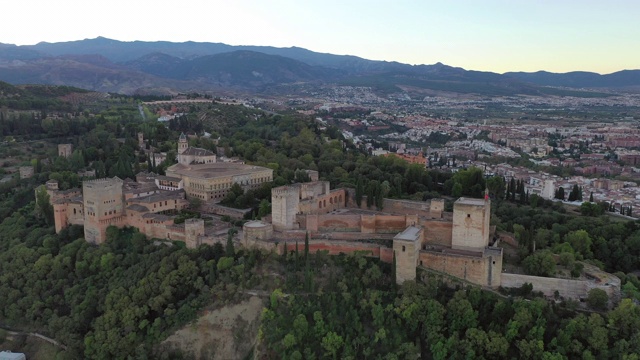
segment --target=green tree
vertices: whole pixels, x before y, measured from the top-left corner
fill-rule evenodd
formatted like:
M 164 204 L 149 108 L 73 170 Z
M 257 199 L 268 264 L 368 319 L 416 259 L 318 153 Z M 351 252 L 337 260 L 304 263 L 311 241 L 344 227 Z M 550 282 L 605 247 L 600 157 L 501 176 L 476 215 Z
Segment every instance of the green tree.
M 259 202 L 258 213 L 258 218 L 261 218 L 270 214 L 271 212 L 271 203 L 266 199 L 262 199 L 260 203 Z
M 551 252 L 544 250 L 546 251 L 538 251 L 527 257 L 523 260 L 522 264 L 524 269 L 527 274 L 539 276 L 547 276 L 549 277 L 555 275 L 556 271 L 556 265 L 555 260 Z
M 46 190 L 45 186 L 39 186 L 36 190 L 36 211 L 37 215 L 43 219 L 47 225 L 53 224 L 54 216 L 53 207 L 50 201 L 49 195 Z
M 586 300 L 588 305 L 592 308 L 598 310 L 606 310 L 608 305 L 609 298 L 607 292 L 602 289 L 596 288 L 592 288 L 589 292 Z
M 235 250 L 233 242 L 233 237 L 237 231 L 235 228 L 232 228 L 228 230 L 227 243 L 226 241 L 225 256 L 233 258 L 235 255 Z
M 322 346 L 333 359 L 337 359 L 337 354 L 340 349 L 344 346 L 344 342 L 343 337 L 332 331 L 329 331 L 322 339 Z
M 591 250 L 592 244 L 592 240 L 587 231 L 583 230 L 577 230 L 567 234 L 565 237 L 565 241 L 569 243 L 574 250 L 579 253 L 586 258 L 592 258 L 593 254 Z

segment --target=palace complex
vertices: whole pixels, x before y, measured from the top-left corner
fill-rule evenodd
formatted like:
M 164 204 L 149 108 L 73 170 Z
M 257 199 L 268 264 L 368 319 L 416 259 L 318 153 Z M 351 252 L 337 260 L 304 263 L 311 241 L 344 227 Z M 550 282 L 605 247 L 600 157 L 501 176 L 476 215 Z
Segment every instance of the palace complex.
M 166 169 L 167 176 L 162 176 L 151 173 L 139 173 L 135 180 L 129 179 L 109 178 L 84 181 L 81 189 L 59 190 L 56 180 L 47 181 L 45 187 L 54 209 L 55 228 L 57 233 L 70 224 L 84 225 L 85 240 L 98 245 L 105 241 L 107 227 L 112 225 L 118 227 L 131 226 L 137 228 L 148 237 L 184 241 L 192 248 L 199 244 L 198 236 L 204 236 L 204 221 L 197 219 L 190 219 L 181 224 L 174 223 L 177 213 L 189 205 L 188 199 L 195 198 L 208 202 L 219 202 L 225 197 L 234 184 L 238 184 L 245 190 L 254 189 L 273 180 L 273 170 L 264 167 L 235 163 L 217 163 L 215 154 L 205 149 L 188 147 L 186 137 L 182 133 L 178 145 L 178 163 Z

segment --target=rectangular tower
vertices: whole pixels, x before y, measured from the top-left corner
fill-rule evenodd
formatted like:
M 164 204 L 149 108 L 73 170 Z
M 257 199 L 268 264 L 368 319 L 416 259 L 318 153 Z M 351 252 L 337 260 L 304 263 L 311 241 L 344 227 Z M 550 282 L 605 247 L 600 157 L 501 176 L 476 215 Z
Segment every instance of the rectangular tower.
M 423 237 L 423 229 L 415 226 L 408 226 L 405 230 L 394 237 L 393 242 L 393 249 L 396 260 L 396 280 L 397 284 L 401 284 L 407 280 L 416 280 L 416 269 Z
M 476 251 L 482 252 L 489 242 L 490 228 L 490 199 L 474 199 L 461 197 L 454 204 L 453 219 L 452 242 L 452 248 L 461 250 Z
M 102 244 L 106 239 L 106 228 L 111 225 L 118 226 L 124 226 L 124 206 L 123 181 L 117 177 L 83 181 L 83 188 L 84 222 L 84 230 L 85 240 L 94 244 Z

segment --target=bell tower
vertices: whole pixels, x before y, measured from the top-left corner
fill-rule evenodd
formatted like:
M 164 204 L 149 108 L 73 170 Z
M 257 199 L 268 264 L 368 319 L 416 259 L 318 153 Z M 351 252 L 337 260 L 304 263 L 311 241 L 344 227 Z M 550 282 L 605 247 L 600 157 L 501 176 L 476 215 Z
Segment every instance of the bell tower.
M 178 143 L 178 154 L 181 154 L 188 149 L 188 143 L 186 135 L 183 133 L 181 133 Z

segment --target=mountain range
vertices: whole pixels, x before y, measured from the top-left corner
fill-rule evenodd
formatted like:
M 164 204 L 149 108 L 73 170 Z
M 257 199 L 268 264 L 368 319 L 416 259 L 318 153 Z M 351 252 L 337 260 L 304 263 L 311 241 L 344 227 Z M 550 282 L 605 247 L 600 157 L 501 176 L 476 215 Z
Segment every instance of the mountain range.
M 328 84 L 370 86 L 383 93 L 390 93 L 407 91 L 432 93 L 443 92 L 488 95 L 540 95 L 606 96 L 608 89 L 627 90 L 640 88 L 640 70 L 626 70 L 606 75 L 584 72 L 558 74 L 546 72 L 529 73 L 517 72 L 502 74 L 466 70 L 438 63 L 433 65 L 411 65 L 394 62 L 368 60 L 355 56 L 320 53 L 297 47 L 283 48 L 264 46 L 234 46 L 218 43 L 183 42 L 177 43 L 163 41 L 153 42 L 136 41 L 125 42 L 99 37 L 94 39 L 22 46 L 0 43 L 0 80 L 15 84 L 35 83 L 72 86 L 96 91 L 130 93 L 170 93 L 176 91 L 193 91 L 222 89 L 249 92 L 262 92 L 273 87 L 297 84 L 324 85 Z

